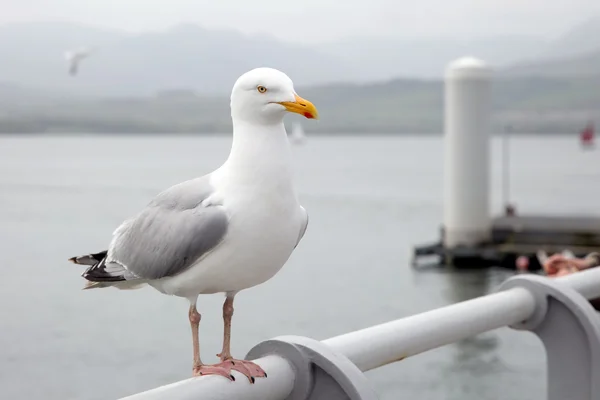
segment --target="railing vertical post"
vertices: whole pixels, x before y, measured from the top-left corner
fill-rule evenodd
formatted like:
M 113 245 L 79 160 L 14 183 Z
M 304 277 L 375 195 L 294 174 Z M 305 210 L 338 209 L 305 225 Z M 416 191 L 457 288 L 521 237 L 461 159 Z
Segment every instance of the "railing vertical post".
M 282 336 L 261 343 L 251 349 L 246 358 L 253 359 L 270 355 L 277 355 L 285 358 L 291 363 L 295 371 L 295 377 L 294 388 L 288 397 L 281 400 L 377 400 L 378 397 L 365 375 L 345 356 L 333 350 L 328 346 L 313 339 L 297 336 Z
M 531 318 L 511 327 L 521 330 L 528 330 L 536 334 L 542 341 L 547 354 L 547 400 L 600 400 L 600 316 L 585 298 L 570 287 L 553 278 L 531 275 L 521 275 L 509 279 L 500 286 L 500 290 L 516 287 L 523 287 L 531 291 L 536 299 L 536 308 Z

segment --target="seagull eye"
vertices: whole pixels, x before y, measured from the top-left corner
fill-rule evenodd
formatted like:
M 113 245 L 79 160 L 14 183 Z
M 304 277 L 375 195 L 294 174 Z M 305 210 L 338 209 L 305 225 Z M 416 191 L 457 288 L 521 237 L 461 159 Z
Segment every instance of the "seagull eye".
M 267 90 L 267 88 L 263 86 L 259 86 L 261 85 L 257 86 L 257 89 L 259 93 L 265 93 Z

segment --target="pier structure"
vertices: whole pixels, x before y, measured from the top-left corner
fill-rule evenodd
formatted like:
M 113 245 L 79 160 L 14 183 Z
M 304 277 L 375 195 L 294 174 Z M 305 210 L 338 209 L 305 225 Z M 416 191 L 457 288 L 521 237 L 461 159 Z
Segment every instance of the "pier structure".
M 443 220 L 438 239 L 428 244 L 415 246 L 413 250 L 413 265 L 418 266 L 423 259 L 435 258 L 435 262 L 429 264 L 479 268 L 490 266 L 503 266 L 515 269 L 517 256 L 529 257 L 529 270 L 540 269 L 536 254 L 538 250 L 554 253 L 569 249 L 577 256 L 584 256 L 590 252 L 600 250 L 600 218 L 587 216 L 576 217 L 553 215 L 521 215 L 506 201 L 504 215 L 492 216 L 490 201 L 490 142 L 492 102 L 491 95 L 493 71 L 485 62 L 473 57 L 464 57 L 450 63 L 445 73 L 444 114 L 444 161 Z M 504 190 L 508 192 L 507 178 L 503 180 Z M 504 159 L 508 160 L 508 149 L 504 148 Z

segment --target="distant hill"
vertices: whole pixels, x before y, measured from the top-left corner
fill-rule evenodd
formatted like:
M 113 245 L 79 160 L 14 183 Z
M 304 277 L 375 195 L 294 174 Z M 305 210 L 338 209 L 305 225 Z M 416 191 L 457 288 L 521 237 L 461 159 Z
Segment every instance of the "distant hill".
M 550 42 L 545 39 L 529 36 L 507 35 L 468 39 L 437 37 L 427 38 L 407 38 L 401 39 L 385 38 L 364 38 L 358 37 L 321 45 L 318 47 L 322 52 L 336 56 L 360 69 L 365 80 L 384 80 L 401 77 L 427 79 L 439 79 L 450 61 L 463 56 L 472 55 L 485 60 L 496 67 L 504 67 L 528 58 L 539 56 Z
M 600 47 L 592 52 L 568 58 L 562 58 L 544 59 L 526 63 L 520 63 L 512 66 L 501 71 L 502 75 L 515 77 L 519 76 L 522 77 L 528 76 L 533 77 L 574 77 L 595 76 L 600 75 Z
M 163 92 L 151 97 L 92 98 L 59 96 L 55 97 L 37 97 L 29 91 L 20 93 L 13 87 L 13 94 L 18 96 L 19 102 L 0 96 L 0 132 L 9 133 L 27 132 L 168 133 L 178 132 L 201 133 L 231 132 L 228 97 L 200 95 L 190 91 L 173 91 Z M 333 84 L 309 87 L 298 87 L 298 92 L 315 103 L 319 110 L 321 119 L 317 122 L 304 124 L 306 132 L 343 133 L 440 133 L 443 125 L 443 83 L 438 80 L 395 79 L 387 82 L 372 84 Z M 494 115 L 493 130 L 498 132 L 511 125 L 514 131 L 547 133 L 576 132 L 589 120 L 600 122 L 600 76 L 589 76 L 582 78 L 498 78 L 493 87 Z M 300 116 L 290 115 L 287 121 L 300 120 Z
M 212 31 L 187 23 L 162 32 L 134 34 L 63 23 L 32 23 L 0 26 L 0 125 L 0 132 L 230 132 L 228 95 L 236 78 L 245 71 L 261 64 L 282 69 L 293 78 L 299 91 L 318 105 L 322 118 L 317 124 L 307 124 L 306 131 L 415 133 L 442 132 L 443 85 L 440 79 L 447 62 L 468 53 L 482 58 L 496 67 L 497 77 L 494 88 L 494 129 L 501 132 L 507 124 L 520 131 L 539 132 L 577 132 L 589 119 L 600 123 L 600 47 L 596 47 L 600 34 L 583 43 L 599 26 L 590 20 L 553 43 L 533 37 L 506 36 L 475 39 L 468 41 L 449 39 L 387 39 L 361 38 L 312 46 L 303 46 L 281 42 L 266 36 L 247 36 L 235 31 Z M 79 76 L 72 78 L 67 75 L 63 51 L 82 45 L 96 45 L 100 51 L 84 62 Z
M 229 91 L 236 78 L 249 69 L 260 66 L 271 66 L 286 71 L 299 83 L 316 84 L 354 78 L 355 74 L 351 65 L 340 63 L 336 58 L 304 46 L 279 42 L 264 36 L 258 37 L 244 35 L 235 31 L 213 31 L 189 24 L 178 25 L 166 31 L 145 33 L 136 35 L 67 23 L 23 23 L 0 26 L 0 52 L 2 59 L 0 66 L 0 76 L 2 80 L 45 89 L 70 93 L 112 95 L 149 95 L 160 89 L 181 88 L 190 88 L 206 93 L 225 93 Z M 63 51 L 84 45 L 89 46 L 98 46 L 98 52 L 83 62 L 79 75 L 74 78 L 67 76 Z
M 496 66 L 506 66 L 542 53 L 550 44 L 547 39 L 525 36 L 495 36 L 484 38 L 461 39 L 432 37 L 428 38 L 378 38 L 358 37 L 340 41 L 306 46 L 278 41 L 268 36 L 245 35 L 233 30 L 209 30 L 193 24 L 181 24 L 164 31 L 136 34 L 69 23 L 46 23 L 37 22 L 0 25 L 0 77 L 3 81 L 65 93 L 113 96 L 137 96 L 150 95 L 160 90 L 192 90 L 206 94 L 228 93 L 234 80 L 245 71 L 258 66 L 270 66 L 281 69 L 290 75 L 298 85 L 316 85 L 329 83 L 381 81 L 401 77 L 428 79 L 440 78 L 446 66 L 452 59 L 466 55 L 475 55 Z M 98 51 L 83 62 L 79 75 L 74 78 L 67 76 L 63 51 L 80 46 L 98 46 Z
M 574 27 L 565 34 L 550 43 L 538 57 L 542 59 L 550 59 L 555 58 L 562 59 L 579 56 L 600 51 L 600 16 L 593 16 L 582 23 Z
M 501 69 L 502 75 L 515 77 L 519 76 L 552 77 L 578 77 L 600 75 L 600 16 L 594 16 L 575 27 L 559 38 L 551 42 L 536 53 L 525 56 L 521 60 L 506 68 Z
M 383 38 L 363 38 L 359 37 L 322 45 L 318 47 L 322 52 L 334 55 L 354 65 L 363 71 L 365 79 L 372 80 L 390 79 L 399 77 L 439 79 L 450 61 L 466 55 L 472 55 L 484 60 L 495 68 L 502 76 L 565 77 L 600 75 L 600 16 L 593 16 L 569 30 L 563 35 L 554 40 L 532 36 L 513 35 L 478 37 L 468 39 L 446 38 L 407 38 L 403 39 Z

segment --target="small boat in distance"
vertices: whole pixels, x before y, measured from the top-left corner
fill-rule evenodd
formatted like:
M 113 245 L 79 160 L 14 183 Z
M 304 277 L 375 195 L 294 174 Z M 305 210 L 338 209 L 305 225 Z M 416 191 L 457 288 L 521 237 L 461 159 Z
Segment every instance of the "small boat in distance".
M 590 121 L 587 126 L 581 131 L 580 136 L 580 142 L 582 147 L 585 148 L 593 148 L 595 143 L 594 142 L 595 137 L 594 124 Z
M 293 143 L 298 144 L 302 144 L 306 142 L 306 136 L 303 129 L 301 124 L 297 122 L 293 124 L 293 126 L 292 131 L 290 135 L 290 141 Z

